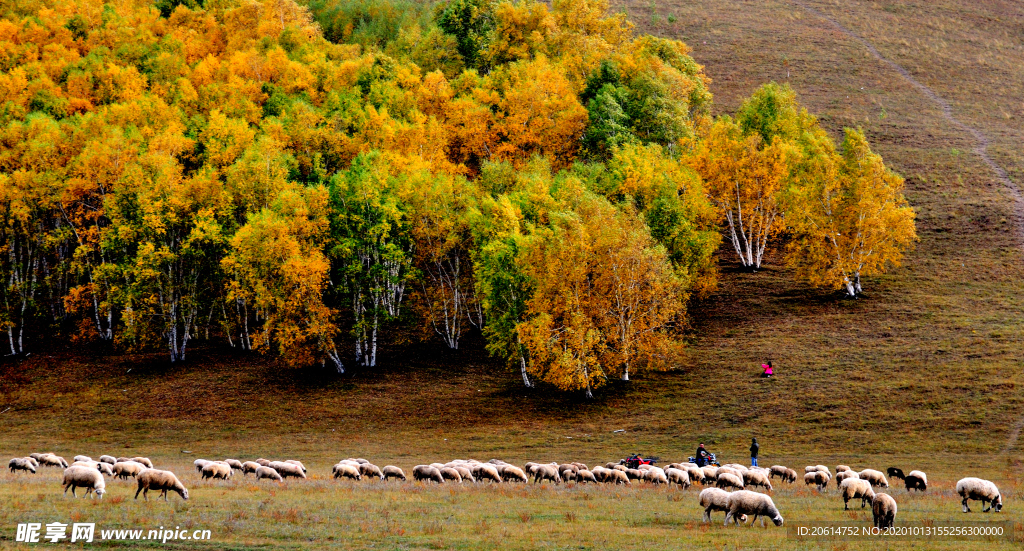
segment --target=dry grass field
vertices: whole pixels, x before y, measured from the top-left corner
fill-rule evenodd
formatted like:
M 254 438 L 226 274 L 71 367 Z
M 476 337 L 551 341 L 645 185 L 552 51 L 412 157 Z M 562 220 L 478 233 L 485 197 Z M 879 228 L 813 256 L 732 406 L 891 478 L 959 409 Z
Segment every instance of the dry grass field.
M 907 180 L 907 197 L 916 210 L 920 242 L 903 267 L 866 282 L 866 298 L 854 301 L 795 282 L 775 253 L 757 274 L 737 270 L 731 250 L 722 249 L 722 282 L 716 294 L 695 306 L 688 360 L 675 371 L 647 375 L 602 389 L 593 403 L 543 390 L 527 391 L 483 353 L 479 339 L 450 355 L 415 346 L 387 349 L 382 368 L 339 379 L 314 372 L 294 372 L 267 360 L 200 346 L 183 368 L 170 368 L 163 355 L 119 355 L 60 346 L 0 365 L 0 449 L 9 457 L 50 450 L 66 455 L 145 455 L 183 475 L 192 499 L 135 504 L 132 484 L 111 481 L 102 503 L 61 497 L 57 469 L 40 475 L 0 474 L 0 547 L 12 546 L 18 522 L 84 519 L 106 528 L 182 525 L 213 530 L 211 543 L 174 543 L 177 548 L 515 549 L 860 548 L 848 542 L 803 543 L 787 538 L 785 528 L 729 528 L 701 525 L 695 489 L 520 486 L 433 487 L 416 484 L 329 481 L 330 464 L 353 455 L 409 469 L 415 464 L 462 457 L 603 463 L 636 451 L 674 461 L 687 457 L 701 440 L 728 461 L 744 462 L 751 435 L 762 442 L 762 465 L 781 463 L 801 471 L 808 464 L 927 470 L 932 487 L 921 497 L 894 489 L 902 520 L 1009 520 L 1017 522 L 1016 549 L 1024 538 L 1024 345 L 1024 233 L 1020 199 L 975 152 L 979 144 L 966 125 L 990 141 L 985 151 L 1020 186 L 1024 180 L 1024 33 L 1024 6 L 994 0 L 925 2 L 641 0 L 618 3 L 644 32 L 683 39 L 711 77 L 717 111 L 727 114 L 764 81 L 788 82 L 837 138 L 843 126 L 862 126 L 876 151 Z M 253 457 L 302 458 L 314 477 L 285 483 L 200 482 L 190 463 L 196 458 Z M 870 519 L 870 512 L 845 512 L 833 486 L 824 496 L 799 484 L 772 493 L 787 522 Z M 997 481 L 1007 504 L 1000 515 L 962 514 L 952 486 L 967 474 Z M 949 115 L 910 80 L 871 53 L 867 44 L 950 105 Z M 898 548 L 980 548 L 979 544 L 916 541 Z M 760 380 L 758 365 L 768 355 L 777 363 L 777 379 Z

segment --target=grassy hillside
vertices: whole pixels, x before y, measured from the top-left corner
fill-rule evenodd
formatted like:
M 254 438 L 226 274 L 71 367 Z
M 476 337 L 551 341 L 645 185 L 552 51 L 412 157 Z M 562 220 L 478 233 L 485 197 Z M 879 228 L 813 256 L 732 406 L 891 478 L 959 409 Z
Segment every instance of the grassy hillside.
M 731 250 L 723 250 L 720 291 L 693 308 L 695 319 L 687 362 L 677 370 L 602 389 L 593 403 L 546 391 L 526 392 L 474 343 L 443 357 L 412 347 L 389 350 L 383 368 L 339 380 L 217 350 L 198 349 L 184 368 L 169 368 L 162 355 L 140 357 L 62 350 L 0 365 L 0 447 L 9 457 L 47 449 L 66 454 L 144 454 L 183 473 L 195 457 L 297 457 L 324 478 L 334 460 L 353 455 L 402 466 L 469 455 L 478 459 L 609 461 L 636 450 L 674 460 L 690 455 L 700 439 L 731 461 L 743 461 L 751 435 L 762 441 L 762 464 L 844 463 L 885 469 L 889 464 L 927 470 L 935 491 L 922 498 L 894 492 L 906 519 L 962 519 L 951 488 L 964 472 L 998 481 L 1007 497 L 1002 518 L 1020 521 L 1024 412 L 1024 261 L 1019 201 L 974 151 L 975 137 L 945 116 L 940 104 L 868 51 L 858 36 L 950 104 L 952 117 L 989 138 L 988 154 L 1018 183 L 1024 178 L 1024 116 L 1019 5 L 998 1 L 881 3 L 674 1 L 620 3 L 643 31 L 684 39 L 711 78 L 717 110 L 728 113 L 765 80 L 788 82 L 837 137 L 843 126 L 862 126 L 874 147 L 907 181 L 907 197 L 917 212 L 920 241 L 903 268 L 866 282 L 867 298 L 851 302 L 793 281 L 776 253 L 757 274 L 737 270 Z M 116 524 L 215 524 L 214 545 L 300 546 L 302 542 L 354 547 L 421 548 L 606 548 L 623 547 L 678 548 L 680 544 L 773 547 L 795 544 L 779 529 L 742 534 L 700 526 L 695 492 L 604 489 L 392 489 L 314 481 L 288 489 L 251 489 L 248 483 L 199 484 L 189 472 L 194 498 L 185 506 L 66 503 L 56 494 L 58 474 L 29 479 L 3 474 L 0 490 L 10 507 L 0 510 L 3 538 L 13 537 L 13 524 L 52 513 L 65 521 L 74 513 Z M 835 496 L 819 497 L 802 488 L 775 492 L 786 520 L 848 519 Z M 774 357 L 779 377 L 766 382 L 757 377 L 760 360 Z M 128 496 L 127 484 L 111 482 L 111 497 Z

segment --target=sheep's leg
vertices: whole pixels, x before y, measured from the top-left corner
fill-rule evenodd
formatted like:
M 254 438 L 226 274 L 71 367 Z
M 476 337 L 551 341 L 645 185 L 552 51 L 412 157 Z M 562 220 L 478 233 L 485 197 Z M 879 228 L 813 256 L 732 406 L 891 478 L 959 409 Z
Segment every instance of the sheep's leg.
M 63 495 L 67 496 L 66 495 L 66 494 L 69 488 L 71 488 L 71 484 L 65 485 Z
M 848 500 L 844 498 L 844 511 L 847 510 L 848 510 Z
M 965 513 L 970 512 L 970 511 L 967 498 L 965 496 L 962 501 L 963 512 Z
M 710 523 L 711 521 L 711 516 L 710 514 L 712 509 L 709 505 L 705 510 L 704 515 L 702 520 L 705 522 Z
M 983 507 L 982 512 L 988 512 L 990 511 L 992 507 L 988 502 L 988 500 L 982 499 L 981 502 L 982 500 Z
M 165 488 L 162 492 L 161 494 L 165 501 L 165 502 L 168 501 L 167 494 L 167 489 Z
M 732 516 L 732 512 L 730 511 L 726 512 L 726 513 L 724 525 L 727 526 L 728 526 L 730 519 Z

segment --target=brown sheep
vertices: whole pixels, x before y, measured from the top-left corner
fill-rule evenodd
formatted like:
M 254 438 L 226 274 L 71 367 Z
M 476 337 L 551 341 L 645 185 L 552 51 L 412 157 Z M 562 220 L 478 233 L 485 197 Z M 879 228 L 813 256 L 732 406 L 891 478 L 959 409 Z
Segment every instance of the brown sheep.
M 145 469 L 136 477 L 138 482 L 138 489 L 135 495 L 136 500 L 140 491 L 148 502 L 148 490 L 160 491 L 166 502 L 168 490 L 174 491 L 180 495 L 183 500 L 189 500 L 189 495 L 188 491 L 172 472 L 152 469 Z

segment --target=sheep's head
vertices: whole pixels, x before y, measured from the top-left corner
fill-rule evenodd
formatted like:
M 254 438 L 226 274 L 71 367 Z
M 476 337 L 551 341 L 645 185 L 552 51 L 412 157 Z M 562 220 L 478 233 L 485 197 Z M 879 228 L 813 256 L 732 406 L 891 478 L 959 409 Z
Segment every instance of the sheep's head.
M 779 514 L 776 515 L 776 516 L 772 518 L 773 523 L 777 526 L 782 526 L 784 521 L 783 517 Z
M 103 495 L 107 492 L 105 492 L 105 488 L 99 488 L 95 489 L 95 491 L 96 496 L 97 494 L 102 500 Z
M 993 501 L 992 509 L 996 512 L 1000 512 L 1002 507 L 1002 500 L 1001 495 L 997 495 Z
M 188 500 L 189 498 L 189 493 L 187 489 L 183 487 L 182 486 L 178 492 L 180 496 L 181 496 L 183 500 Z

